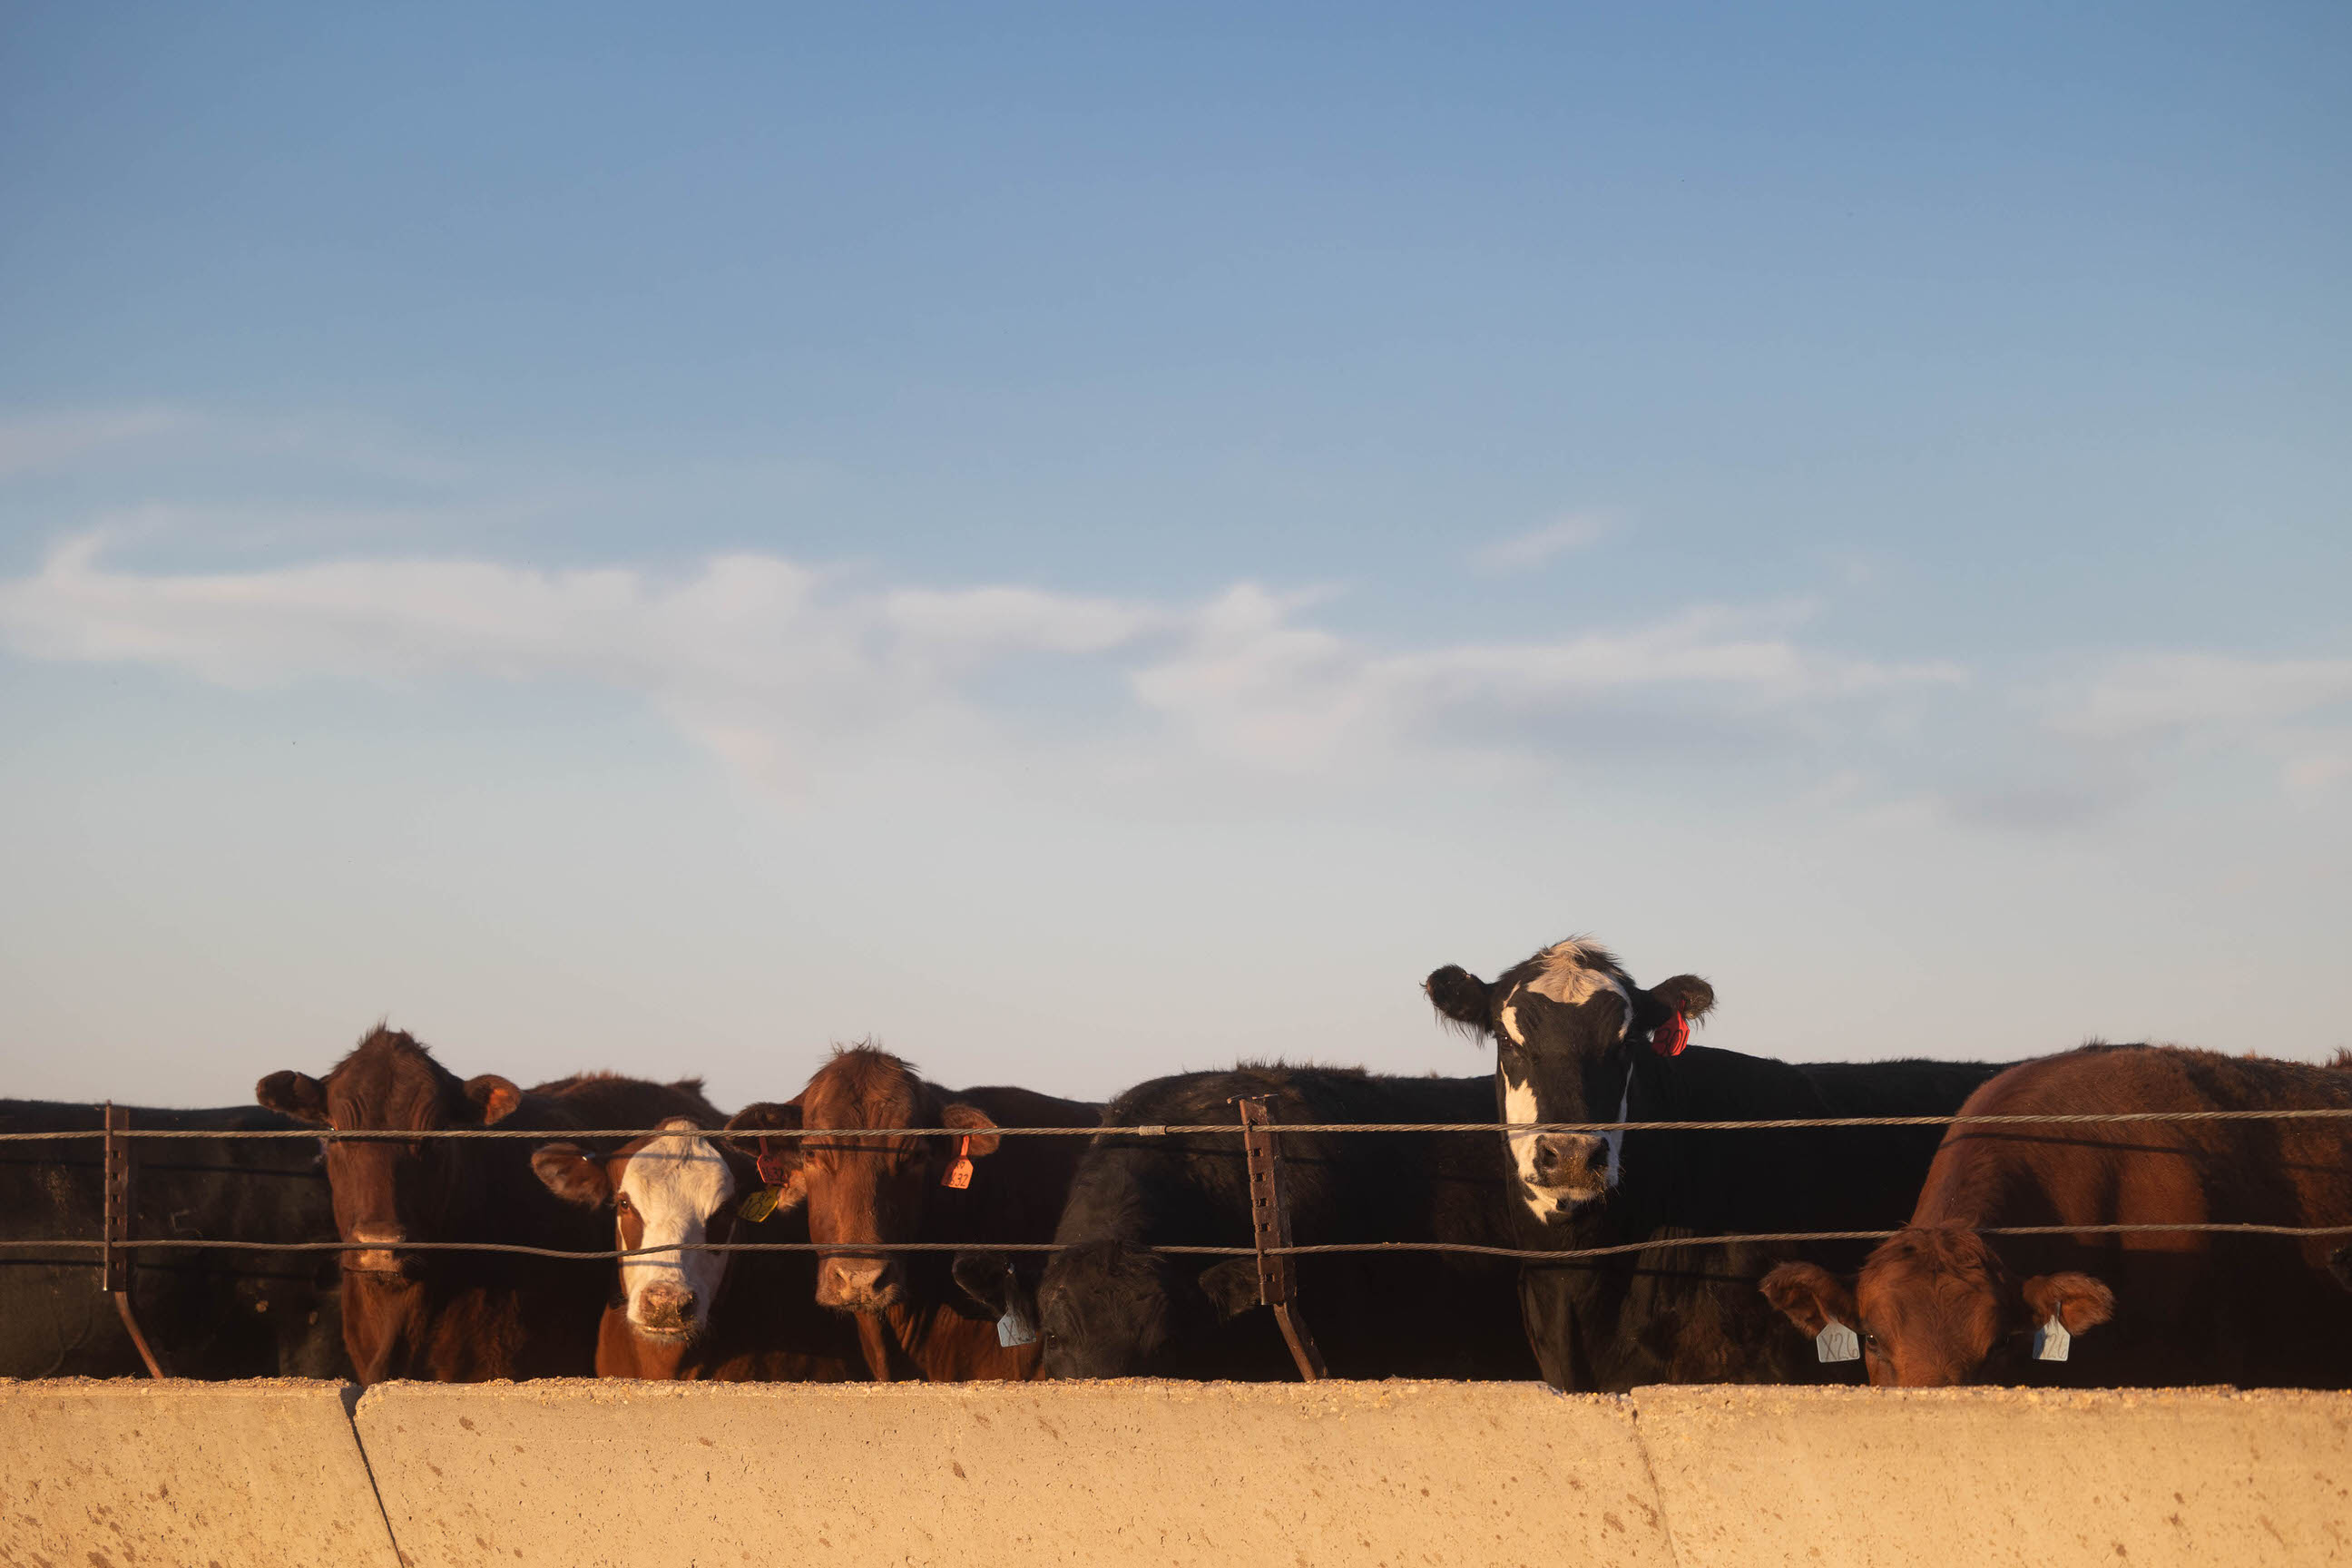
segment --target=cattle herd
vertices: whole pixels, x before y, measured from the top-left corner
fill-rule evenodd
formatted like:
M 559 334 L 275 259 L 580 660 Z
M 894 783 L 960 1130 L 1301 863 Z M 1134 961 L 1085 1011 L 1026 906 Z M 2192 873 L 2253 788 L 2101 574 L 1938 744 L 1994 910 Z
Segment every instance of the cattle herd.
M 877 1047 L 837 1048 L 795 1096 L 721 1113 L 700 1087 L 589 1073 L 525 1089 L 494 1074 L 460 1079 L 408 1035 L 379 1027 L 323 1074 L 272 1072 L 249 1109 L 132 1111 L 131 1125 L 218 1135 L 139 1143 L 131 1235 L 146 1241 L 241 1240 L 247 1250 L 146 1247 L 131 1275 L 134 1309 L 169 1373 L 469 1380 L 568 1375 L 793 1381 L 1154 1376 L 1263 1379 L 1297 1376 L 1250 1258 L 1181 1250 L 1250 1246 L 1253 1200 L 1235 1102 L 1262 1096 L 1278 1134 L 1289 1222 L 1297 1244 L 1416 1243 L 1416 1247 L 1298 1256 L 1295 1297 L 1332 1376 L 1524 1379 L 1603 1392 L 1664 1381 L 2352 1386 L 2352 1055 L 2326 1067 L 2165 1047 L 2097 1045 L 2015 1063 L 1787 1063 L 1688 1044 L 1715 994 L 1689 974 L 1644 989 L 1601 946 L 1560 942 L 1487 982 L 1447 965 L 1423 983 L 1440 1016 L 1494 1047 L 1492 1079 L 1390 1076 L 1341 1068 L 1260 1064 L 1156 1079 L 1098 1105 L 1017 1088 L 944 1089 Z M 98 1144 L 48 1136 L 100 1125 L 89 1106 L 0 1100 L 0 1375 L 127 1374 L 140 1364 L 91 1266 L 100 1209 Z M 253 1140 L 226 1133 L 311 1128 L 414 1136 Z M 1906 1124 L 1955 1114 L 2107 1120 Z M 727 1242 L 817 1243 L 817 1250 L 702 1251 Z M 477 1128 L 530 1136 L 425 1136 Z

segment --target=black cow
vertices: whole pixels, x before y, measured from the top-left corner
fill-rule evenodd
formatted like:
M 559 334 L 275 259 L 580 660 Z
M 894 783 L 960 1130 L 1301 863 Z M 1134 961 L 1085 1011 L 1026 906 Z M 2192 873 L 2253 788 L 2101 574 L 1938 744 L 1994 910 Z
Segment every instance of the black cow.
M 1479 1122 L 1490 1115 L 1491 1094 L 1484 1079 L 1389 1077 L 1351 1069 L 1272 1065 L 1160 1078 L 1127 1091 L 1110 1106 L 1072 1184 L 1037 1299 L 1048 1377 L 1144 1375 L 1283 1380 L 1297 1375 L 1271 1311 L 1258 1311 L 1255 1259 L 1162 1256 L 1145 1249 L 1166 1245 L 1249 1246 L 1252 1234 L 1245 1161 L 1238 1134 L 1138 1135 L 1121 1126 L 1238 1124 L 1235 1097 L 1265 1095 L 1276 1123 Z M 1535 1373 L 1515 1300 L 1516 1265 L 1507 1259 L 1450 1254 L 1306 1256 L 1295 1263 L 1299 1311 L 1335 1376 L 1526 1379 Z M 1286 1133 L 1278 1139 L 1296 1244 L 1365 1241 L 1447 1241 L 1508 1247 L 1503 1163 L 1489 1134 Z
M 1910 1059 L 1865 1064 L 1794 1064 L 1686 1045 L 1689 1024 L 1713 1008 L 1714 990 L 1697 976 L 1678 975 L 1645 991 L 1599 944 L 1576 939 L 1549 947 L 1488 984 L 1454 965 L 1433 972 L 1423 988 L 1443 1016 L 1493 1038 L 1498 1053 L 1493 1101 L 1507 1122 L 1730 1121 L 1950 1114 L 1998 1066 Z M 1668 1241 L 1678 1237 L 1896 1228 L 1906 1222 L 1944 1129 L 1932 1127 L 1508 1135 L 1513 1232 L 1523 1248 L 1563 1249 Z M 1664 1382 L 1798 1382 L 1859 1375 L 1819 1363 L 1814 1348 L 1765 1304 L 1756 1282 L 1778 1262 L 1801 1258 L 1851 1272 L 1868 1243 L 1740 1243 L 1706 1247 L 1664 1247 L 1571 1264 L 1529 1264 L 1519 1281 L 1527 1331 L 1547 1381 L 1562 1389 L 1614 1391 Z
M 265 1376 L 348 1377 L 339 1315 L 336 1255 L 143 1247 L 131 1253 L 131 1299 L 141 1327 L 168 1375 L 215 1379 Z M 337 1238 L 330 1194 L 315 1140 L 131 1140 L 133 1180 L 132 1237 L 331 1242 Z M 144 1375 L 143 1365 L 101 1281 L 94 1248 L 28 1247 L 0 1247 L 0 1377 Z M 78 1140 L 0 1142 L 0 1240 L 95 1239 L 102 1233 L 101 1144 Z M 300 1124 L 254 1106 L 209 1110 L 128 1109 L 129 1126 L 188 1131 L 288 1130 Z M 0 1132 L 70 1131 L 100 1129 L 102 1113 L 89 1104 L 0 1100 Z

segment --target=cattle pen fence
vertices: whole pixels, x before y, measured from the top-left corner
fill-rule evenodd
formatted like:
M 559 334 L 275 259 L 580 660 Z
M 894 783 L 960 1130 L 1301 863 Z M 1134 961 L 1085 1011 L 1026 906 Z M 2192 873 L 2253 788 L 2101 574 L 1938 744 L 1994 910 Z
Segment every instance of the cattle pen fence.
M 1756 1131 L 1956 1126 L 2011 1128 L 2239 1121 L 2352 1121 L 2352 1107 L 1614 1121 L 1510 1122 L 1275 1122 L 1260 1097 L 1244 1097 L 1238 1122 L 992 1128 L 992 1137 L 1239 1138 L 1248 1165 L 1254 1233 L 1248 1244 L 1138 1244 L 1136 1250 L 1169 1256 L 1257 1258 L 1261 1302 L 1274 1309 L 1303 1379 L 1324 1376 L 1319 1352 L 1296 1312 L 1290 1260 L 1318 1256 L 1447 1254 L 1565 1265 L 1653 1252 L 1738 1245 L 1884 1241 L 1900 1233 L 1895 1228 L 1654 1235 L 1637 1240 L 1556 1248 L 1514 1247 L 1446 1239 L 1297 1243 L 1291 1237 L 1282 1173 L 1281 1135 L 1639 1133 Z M 142 1251 L 336 1254 L 383 1250 L 382 1242 L 132 1235 L 132 1148 L 142 1142 L 296 1141 L 330 1142 L 511 1141 L 614 1142 L 663 1135 L 677 1129 L 454 1128 L 405 1130 L 131 1128 L 123 1109 L 106 1102 L 97 1128 L 0 1131 L 0 1143 L 98 1142 L 101 1146 L 102 1222 L 100 1236 L 0 1239 L 0 1256 L 37 1249 L 82 1249 L 94 1253 L 101 1279 L 152 1376 L 164 1376 L 131 1307 L 127 1272 L 131 1255 Z M 403 1239 L 396 1251 L 488 1254 L 583 1262 L 614 1261 L 688 1252 L 855 1255 L 989 1252 L 1028 1255 L 1057 1253 L 1076 1244 L 1004 1241 L 786 1242 L 684 1241 L 645 1247 L 577 1249 L 499 1241 Z M 2124 1223 L 2067 1223 L 1978 1227 L 1987 1236 L 2240 1235 L 2296 1239 L 2352 1238 L 2352 1226 L 2183 1220 Z M 761 1128 L 698 1130 L 735 1142 L 969 1137 L 969 1128 Z

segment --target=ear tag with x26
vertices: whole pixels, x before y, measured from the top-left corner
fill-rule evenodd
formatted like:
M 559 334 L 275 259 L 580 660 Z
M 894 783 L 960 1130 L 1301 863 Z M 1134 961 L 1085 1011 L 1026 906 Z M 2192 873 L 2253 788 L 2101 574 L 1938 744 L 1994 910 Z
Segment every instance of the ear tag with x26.
M 1852 1328 L 1834 1320 L 1830 1320 L 1815 1338 L 1818 1360 L 1822 1363 L 1851 1362 L 1861 1358 L 1861 1349 L 1859 1338 Z
M 1004 1290 L 1006 1309 L 995 1324 L 1000 1348 L 1013 1348 L 1035 1342 L 1038 1332 L 1022 1288 L 1013 1268 L 1008 1264 L 1005 1271 Z
M 2033 1358 L 2040 1361 L 2063 1362 L 2069 1360 L 2072 1336 L 2055 1313 L 2036 1331 L 2033 1347 Z
M 965 1189 L 970 1186 L 973 1173 L 973 1164 L 969 1156 L 970 1138 L 967 1134 L 960 1139 L 957 1155 L 942 1178 L 942 1186 L 953 1189 Z

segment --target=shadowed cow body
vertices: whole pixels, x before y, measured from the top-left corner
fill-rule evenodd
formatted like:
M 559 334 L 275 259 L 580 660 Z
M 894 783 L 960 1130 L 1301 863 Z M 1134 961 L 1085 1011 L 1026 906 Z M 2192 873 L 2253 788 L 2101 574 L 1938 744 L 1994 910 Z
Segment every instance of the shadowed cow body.
M 2352 1384 L 2352 1300 L 2327 1273 L 2336 1237 L 2288 1238 L 2183 1231 L 1993 1237 L 1980 1232 L 2003 1226 L 2247 1223 L 2321 1227 L 2352 1226 L 2352 1121 L 2316 1119 L 1952 1127 L 1943 1140 L 1906 1229 L 1873 1252 L 1853 1279 L 1806 1263 L 1779 1268 L 1764 1281 L 1766 1296 L 1806 1333 L 1834 1319 L 1858 1331 L 1872 1383 L 1906 1386 L 2029 1381 L 2089 1385 L 2199 1384 L 2342 1387 Z M 2017 1066 L 1983 1086 L 1962 1109 L 1969 1115 L 2352 1108 L 2352 1077 L 2324 1068 L 2169 1047 L 2095 1046 Z M 2033 1359 L 2033 1335 L 2054 1318 L 2072 1342 L 2063 1362 Z
M 610 1245 L 599 1217 L 556 1198 L 530 1172 L 531 1140 L 428 1138 L 328 1142 L 326 1163 L 339 1235 L 369 1247 L 341 1255 L 344 1340 L 362 1384 L 399 1376 L 448 1382 L 550 1375 L 591 1373 L 609 1264 L 507 1254 L 419 1251 L 405 1243 L 479 1241 L 579 1251 Z M 460 1081 L 408 1035 L 378 1027 L 321 1080 L 291 1070 L 269 1075 L 256 1089 L 260 1103 L 300 1120 L 341 1131 L 417 1131 L 488 1126 L 560 1133 L 586 1129 L 646 1127 L 676 1115 L 714 1126 L 719 1118 L 692 1081 L 667 1086 L 603 1074 L 578 1075 L 524 1090 L 495 1074 Z
M 846 1381 L 865 1376 L 863 1355 L 853 1326 L 813 1303 L 815 1260 L 811 1253 L 734 1254 L 685 1250 L 698 1244 L 805 1242 L 806 1227 L 795 1210 L 758 1224 L 738 1220 L 738 1200 L 756 1184 L 750 1159 L 709 1137 L 689 1119 L 665 1121 L 659 1135 L 635 1140 L 600 1158 L 568 1142 L 545 1145 L 532 1156 L 533 1168 L 550 1190 L 571 1203 L 612 1215 L 614 1242 L 621 1250 L 656 1249 L 617 1263 L 620 1299 L 606 1308 L 599 1331 L 594 1369 L 599 1376 L 680 1381 Z
M 1574 939 L 1545 949 L 1489 984 L 1453 965 L 1433 972 L 1423 988 L 1442 1016 L 1492 1040 L 1497 1052 L 1493 1105 L 1506 1122 L 1746 1121 L 1949 1113 L 1998 1067 L 1906 1059 L 1867 1064 L 1791 1064 L 1685 1044 L 1689 1026 L 1713 1009 L 1714 990 L 1699 977 L 1682 974 L 1645 990 L 1598 943 Z M 1889 1228 L 1903 1223 L 1937 1145 L 1937 1127 L 1623 1132 L 1505 1133 L 1516 1240 L 1524 1248 L 1559 1249 L 1669 1241 L 1681 1237 Z M 1519 1279 L 1525 1327 L 1548 1382 L 1564 1389 L 1619 1391 L 1650 1382 L 1811 1382 L 1835 1376 L 1755 1293 L 1754 1283 L 1775 1263 L 1796 1257 L 1850 1266 L 1862 1255 L 1859 1244 L 1739 1243 L 1702 1247 L 1661 1245 L 1590 1262 L 1527 1264 Z
M 1077 1172 L 1055 1238 L 1066 1247 L 1046 1267 L 1036 1301 L 1048 1376 L 1066 1377 L 1164 1376 L 1287 1380 L 1297 1373 L 1271 1311 L 1259 1311 L 1255 1259 L 1161 1255 L 1150 1249 L 1168 1246 L 1250 1246 L 1254 1230 L 1245 1159 L 1238 1134 L 1132 1135 L 1120 1127 L 1238 1124 L 1235 1097 L 1265 1095 L 1275 1123 L 1477 1122 L 1486 1118 L 1492 1092 L 1486 1079 L 1377 1076 L 1357 1069 L 1270 1064 L 1163 1078 L 1125 1091 L 1111 1105 Z M 1527 1379 L 1536 1371 L 1518 1317 L 1515 1262 L 1472 1255 L 1419 1253 L 1396 1256 L 1323 1255 L 1296 1260 L 1299 1310 L 1334 1376 Z M 1502 1156 L 1490 1134 L 1279 1132 L 1279 1151 L 1294 1242 L 1301 1245 L 1364 1241 L 1444 1241 L 1508 1247 Z
M 870 1371 L 877 1379 L 1021 1379 L 1036 1374 L 1037 1346 L 1001 1346 L 992 1312 L 955 1283 L 950 1253 L 890 1254 L 888 1245 L 920 1241 L 972 1247 L 1049 1241 L 1085 1139 L 1070 1136 L 999 1139 L 998 1126 L 1097 1126 L 1101 1107 L 1009 1087 L 950 1091 L 926 1080 L 900 1058 L 867 1045 L 839 1049 L 793 1101 L 748 1106 L 729 1125 L 737 1146 L 760 1152 L 784 1180 L 783 1202 L 804 1205 L 812 1239 L 853 1249 L 825 1256 L 817 1268 L 816 1301 L 856 1317 Z M 835 1137 L 761 1140 L 761 1131 L 805 1127 L 852 1130 Z M 901 1137 L 862 1129 L 950 1127 L 945 1136 Z M 961 1161 L 966 1185 L 946 1184 Z
M 169 1376 L 197 1378 L 285 1376 L 341 1379 L 346 1374 L 337 1289 L 340 1273 L 331 1255 L 173 1248 L 132 1250 L 128 1282 L 139 1323 Z M 312 1242 L 336 1239 L 331 1196 L 314 1140 L 130 1140 L 134 1200 L 130 1229 L 132 1237 Z M 84 1247 L 0 1250 L 0 1377 L 141 1375 L 144 1367 Z M 92 1139 L 0 1142 L 0 1240 L 96 1237 L 102 1227 L 101 1146 Z M 255 1106 L 202 1110 L 122 1108 L 132 1129 L 235 1131 L 289 1130 L 302 1124 Z M 103 1125 L 97 1106 L 60 1102 L 0 1100 L 0 1132 L 82 1131 Z

